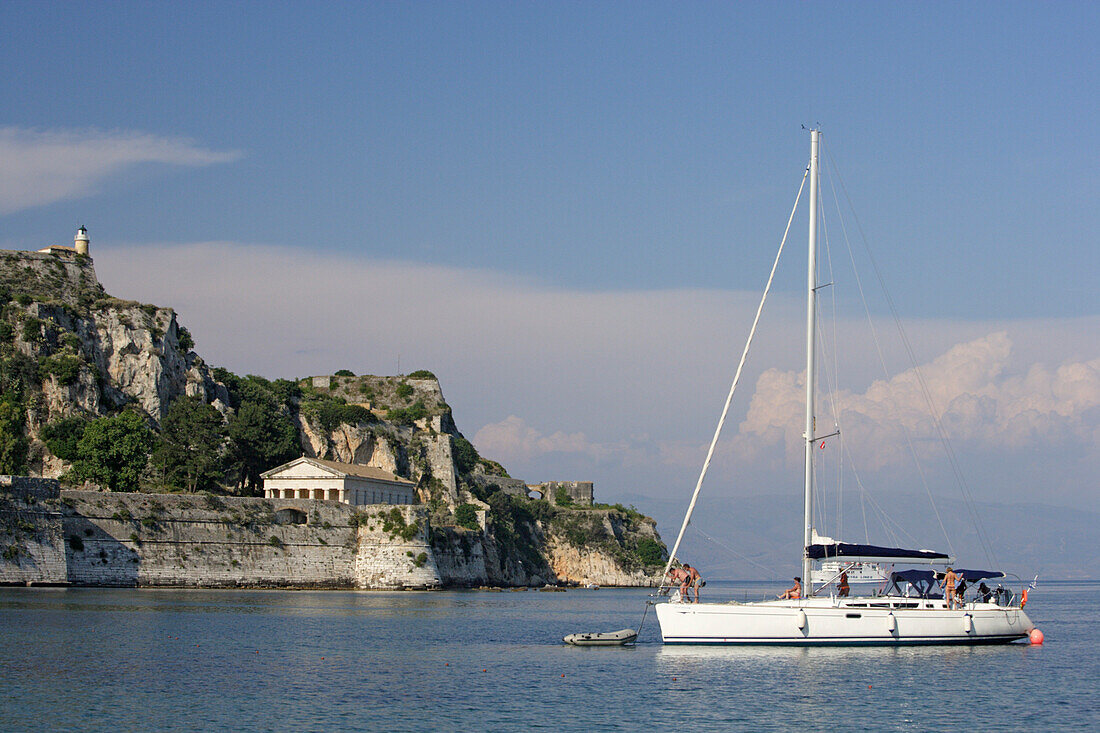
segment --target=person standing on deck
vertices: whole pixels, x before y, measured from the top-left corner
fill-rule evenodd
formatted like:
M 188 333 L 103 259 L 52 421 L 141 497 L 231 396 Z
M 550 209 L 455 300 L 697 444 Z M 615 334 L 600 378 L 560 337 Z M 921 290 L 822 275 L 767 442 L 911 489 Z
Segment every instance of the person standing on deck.
M 696 568 L 686 564 L 683 566 L 688 572 L 687 586 L 694 590 L 694 603 L 699 603 L 699 590 L 702 584 L 702 580 L 701 575 Z
M 847 597 L 850 592 L 850 588 L 846 571 L 842 571 L 839 578 L 838 585 L 838 597 Z
M 943 584 L 945 591 L 945 600 L 949 609 L 954 608 L 955 603 L 956 584 L 960 577 L 955 573 L 951 567 L 948 567 L 943 579 Z

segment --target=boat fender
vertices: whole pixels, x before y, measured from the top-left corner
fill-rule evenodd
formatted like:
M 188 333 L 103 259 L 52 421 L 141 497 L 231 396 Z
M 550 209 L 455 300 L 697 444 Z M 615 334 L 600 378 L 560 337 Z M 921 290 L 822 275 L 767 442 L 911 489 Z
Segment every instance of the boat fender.
M 805 611 L 800 609 L 797 616 L 797 625 L 800 630 L 805 630 L 807 623 L 807 617 Z
M 964 631 L 968 633 L 972 632 L 973 628 L 973 620 L 971 614 L 964 614 L 963 621 Z
M 893 613 L 889 613 L 887 617 L 887 631 L 891 633 L 895 633 L 897 628 L 896 619 Z
M 1020 608 L 1022 609 L 1025 607 L 1028 600 L 1028 595 L 1029 589 L 1025 588 L 1022 592 Z

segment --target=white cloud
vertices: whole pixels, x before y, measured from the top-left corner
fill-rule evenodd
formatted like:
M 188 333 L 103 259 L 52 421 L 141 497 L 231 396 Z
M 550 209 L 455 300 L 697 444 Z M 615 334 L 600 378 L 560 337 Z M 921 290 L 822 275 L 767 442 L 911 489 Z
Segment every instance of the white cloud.
M 151 163 L 186 166 L 204 166 L 237 160 L 241 153 L 211 151 L 187 139 L 165 137 L 132 131 L 70 130 L 39 130 L 7 126 L 0 129 L 0 215 L 63 200 L 87 196 L 94 193 L 105 180 L 132 166 Z
M 506 462 L 519 461 L 528 461 L 535 457 L 555 453 L 574 453 L 599 458 L 604 457 L 618 450 L 620 446 L 602 446 L 591 443 L 582 431 L 568 434 L 561 431 L 546 436 L 517 416 L 511 415 L 503 421 L 483 426 L 475 435 L 473 441 L 480 451 Z
M 1066 362 L 1056 367 L 1034 362 L 1022 373 L 1009 371 L 1012 341 L 1004 331 L 956 345 L 928 364 L 902 372 L 888 380 L 877 380 L 862 393 L 840 390 L 825 396 L 824 404 L 834 406 L 847 442 L 860 448 L 870 468 L 882 468 L 908 461 L 907 439 L 936 443 L 938 435 L 922 380 L 951 441 L 972 444 L 986 451 L 1029 449 L 1055 444 L 1064 448 L 1068 440 L 1091 451 L 1100 413 L 1100 359 Z M 799 417 L 804 411 L 805 372 L 770 370 L 760 376 L 748 414 L 739 431 L 746 443 L 784 444 L 789 457 L 801 456 L 802 442 Z M 825 408 L 819 418 L 818 433 L 832 432 L 822 428 L 831 413 Z

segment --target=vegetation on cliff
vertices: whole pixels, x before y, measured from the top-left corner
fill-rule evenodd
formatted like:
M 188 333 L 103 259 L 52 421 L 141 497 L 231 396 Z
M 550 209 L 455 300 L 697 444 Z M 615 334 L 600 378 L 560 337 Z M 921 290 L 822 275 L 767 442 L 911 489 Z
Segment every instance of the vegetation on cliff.
M 87 256 L 0 252 L 0 473 L 56 476 L 69 486 L 91 484 L 113 491 L 174 492 L 261 495 L 262 472 L 304 454 L 341 461 L 369 463 L 415 481 L 433 527 L 452 527 L 458 533 L 475 533 L 492 546 L 499 577 L 551 577 L 546 543 L 557 540 L 611 557 L 626 571 L 653 569 L 663 561 L 665 550 L 648 519 L 625 507 L 570 508 L 567 494 L 553 502 L 521 495 L 501 464 L 486 458 L 459 432 L 433 372 L 422 370 L 399 376 L 358 375 L 345 368 L 328 377 L 271 380 L 208 367 L 195 352 L 192 334 L 177 324 L 173 310 L 115 298 L 104 291 Z M 416 530 L 389 520 L 392 529 L 402 535 Z M 477 513 L 486 512 L 484 528 Z M 510 482 L 510 492 L 496 487 Z

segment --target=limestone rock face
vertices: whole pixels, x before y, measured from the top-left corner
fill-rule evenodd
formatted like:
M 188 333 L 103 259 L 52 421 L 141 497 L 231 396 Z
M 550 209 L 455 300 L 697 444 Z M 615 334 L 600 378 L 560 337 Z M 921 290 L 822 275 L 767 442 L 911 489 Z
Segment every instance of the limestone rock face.
M 421 419 L 410 427 L 382 421 L 361 425 L 342 424 L 329 431 L 304 416 L 299 415 L 299 433 L 303 451 L 307 456 L 374 467 L 411 480 L 425 487 L 431 478 L 437 480 L 445 501 L 452 507 L 459 501 L 458 478 L 454 463 L 450 430 L 454 430 L 454 423 L 437 416 Z
M 11 329 L 12 352 L 22 359 L 37 362 L 42 396 L 29 402 L 27 414 L 30 468 L 40 476 L 58 476 L 68 465 L 50 454 L 38 437 L 42 426 L 57 419 L 76 416 L 98 417 L 129 403 L 143 410 L 154 423 L 163 419 L 172 401 L 182 395 L 197 395 L 226 415 L 230 408 L 227 388 L 214 379 L 209 368 L 187 343 L 181 345 L 181 333 L 173 310 L 109 297 L 97 280 L 90 258 L 26 252 L 0 252 L 0 285 L 22 294 L 5 305 L 4 320 Z
M 581 548 L 555 537 L 549 541 L 547 548 L 551 568 L 559 580 L 585 585 L 590 583 L 602 586 L 657 586 L 660 578 L 648 574 L 643 570 L 626 571 L 622 569 L 614 558 L 600 549 Z

